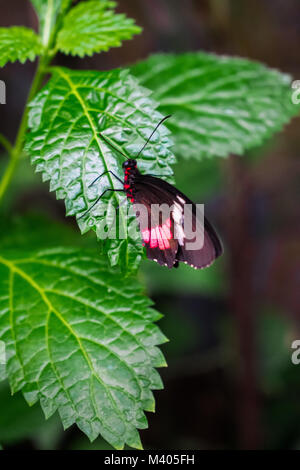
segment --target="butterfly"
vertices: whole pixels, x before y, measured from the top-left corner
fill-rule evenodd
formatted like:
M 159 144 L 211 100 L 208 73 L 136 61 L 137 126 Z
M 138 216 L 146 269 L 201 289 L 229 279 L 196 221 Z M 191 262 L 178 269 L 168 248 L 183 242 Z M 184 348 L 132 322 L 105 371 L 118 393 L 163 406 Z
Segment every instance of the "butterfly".
M 108 188 L 101 194 L 87 212 L 89 212 L 107 191 L 115 191 L 124 192 L 133 206 L 137 219 L 143 243 L 146 248 L 147 258 L 169 268 L 178 267 L 180 262 L 185 263 L 196 269 L 200 269 L 210 266 L 216 258 L 222 254 L 223 250 L 221 242 L 215 230 L 205 216 L 200 217 L 195 204 L 186 196 L 176 188 L 161 178 L 150 174 L 143 174 L 139 171 L 136 159 L 129 158 L 124 154 L 102 135 L 104 141 L 115 150 L 122 154 L 127 160 L 122 164 L 124 172 L 123 182 L 119 177 L 109 170 L 98 176 L 91 184 L 92 186 L 104 174 L 109 172 L 123 185 L 123 189 Z M 137 159 L 159 126 L 170 116 L 165 116 L 157 125 L 138 154 Z M 170 210 L 161 211 L 157 209 L 162 206 Z M 185 229 L 189 218 L 190 230 Z M 201 246 L 196 242 L 201 238 Z

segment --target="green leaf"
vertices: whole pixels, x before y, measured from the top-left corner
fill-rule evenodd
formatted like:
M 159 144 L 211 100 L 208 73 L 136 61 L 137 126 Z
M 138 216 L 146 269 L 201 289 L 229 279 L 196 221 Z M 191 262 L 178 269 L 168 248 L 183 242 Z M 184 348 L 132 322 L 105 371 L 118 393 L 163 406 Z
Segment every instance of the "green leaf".
M 31 0 L 36 12 L 39 19 L 40 28 L 40 36 L 41 34 L 43 45 L 47 46 L 51 37 L 51 34 L 55 26 L 58 22 L 58 17 L 64 13 L 73 1 L 71 0 Z
M 121 449 L 126 444 L 138 448 L 142 447 L 137 429 L 142 429 L 148 426 L 143 410 L 154 411 L 154 399 L 151 390 L 162 388 L 161 380 L 154 367 L 165 366 L 165 361 L 157 345 L 167 341 L 154 322 L 161 316 L 150 307 L 150 301 L 143 294 L 135 278 L 124 279 L 120 274 L 109 269 L 96 252 L 67 248 L 42 249 L 25 253 L 21 250 L 1 250 L 0 265 L 0 338 L 6 345 L 8 378 L 13 392 L 21 390 L 30 406 L 39 400 L 47 418 L 58 410 L 65 428 L 75 423 L 92 441 L 100 434 L 116 448 Z
M 231 153 L 243 154 L 245 150 L 258 145 L 275 132 L 281 130 L 284 124 L 288 122 L 292 116 L 299 114 L 300 107 L 292 103 L 291 96 L 290 77 L 275 70 L 271 70 L 259 63 L 239 58 L 200 53 L 154 55 L 147 60 L 132 67 L 132 71 L 139 79 L 142 85 L 154 91 L 153 97 L 160 103 L 159 110 L 164 114 L 173 115 L 166 125 L 172 132 L 175 143 L 175 153 L 187 158 L 192 157 L 200 159 L 206 156 L 226 156 Z
M 136 34 L 141 33 L 141 28 L 135 25 L 133 20 L 128 18 L 123 14 L 115 14 L 114 9 L 116 2 L 93 0 L 80 3 L 71 10 L 65 17 L 63 26 L 58 36 L 57 43 L 57 48 L 64 53 L 78 56 L 91 55 L 102 51 L 106 51 L 112 47 L 120 47 L 123 40 L 130 39 Z
M 0 28 L 0 67 L 2 67 L 9 62 L 14 62 L 18 60 L 22 63 L 29 59 L 29 60 L 33 61 L 37 55 L 41 54 L 43 47 L 38 36 L 31 29 L 19 26 L 13 26 L 15 27 L 4 28 Z
M 109 173 L 101 177 L 97 183 L 90 187 L 91 182 L 104 171 L 111 170 L 123 181 L 122 163 L 126 159 L 103 141 L 100 133 L 129 158 L 136 156 L 162 115 L 155 110 L 156 105 L 148 96 L 150 92 L 140 87 L 137 81 L 126 71 L 115 70 L 108 72 L 71 71 L 63 68 L 54 68 L 52 78 L 31 104 L 29 123 L 31 131 L 28 137 L 27 149 L 37 170 L 43 173 L 43 181 L 50 180 L 50 190 L 55 190 L 58 199 L 65 199 L 67 215 L 76 215 L 82 233 L 94 229 L 99 239 L 103 239 L 103 229 L 108 226 L 110 238 L 106 238 L 104 248 L 108 254 L 112 265 L 121 264 L 124 270 L 136 269 L 143 252 L 139 232 L 136 237 L 118 238 L 111 229 L 113 221 L 112 209 L 127 199 L 121 193 L 107 192 L 99 202 L 86 214 L 105 189 L 112 188 L 120 189 L 123 185 Z M 172 172 L 170 165 L 176 161 L 169 149 L 171 143 L 168 130 L 162 124 L 138 159 L 141 172 L 169 176 Z M 120 233 L 126 235 L 128 226 L 132 227 L 134 216 L 127 218 L 127 204 L 119 208 Z M 109 208 L 107 218 L 104 212 Z

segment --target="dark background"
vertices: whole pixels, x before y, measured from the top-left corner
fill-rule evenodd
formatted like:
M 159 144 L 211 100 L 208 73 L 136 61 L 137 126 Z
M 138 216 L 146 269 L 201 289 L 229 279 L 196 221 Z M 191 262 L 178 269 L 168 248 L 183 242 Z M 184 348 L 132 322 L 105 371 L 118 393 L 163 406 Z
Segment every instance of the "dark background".
M 173 272 L 149 262 L 144 263 L 140 276 L 145 279 L 149 294 L 165 317 L 159 324 L 171 342 L 163 347 L 169 367 L 161 371 L 166 390 L 155 393 L 157 404 L 155 415 L 149 414 L 149 429 L 140 432 L 145 448 L 154 449 L 291 448 L 300 449 L 300 367 L 291 363 L 291 341 L 300 338 L 300 256 L 299 179 L 300 173 L 299 146 L 299 118 L 295 120 L 262 147 L 242 157 L 217 158 L 200 162 L 181 160 L 175 167 L 177 186 L 195 201 L 206 203 L 206 213 L 216 225 L 225 245 L 225 254 L 212 268 L 199 272 L 183 267 Z M 123 0 L 118 9 L 132 17 L 144 28 L 143 34 L 125 42 L 122 47 L 83 60 L 59 55 L 55 63 L 73 68 L 108 69 L 129 64 L 145 58 L 152 52 L 178 52 L 201 50 L 240 56 L 257 60 L 300 78 L 300 8 L 298 0 Z M 10 399 L 6 383 L 0 386 L 0 442 L 5 448 L 18 449 L 30 448 L 41 449 L 107 448 L 100 438 L 92 444 L 74 427 L 64 433 L 57 416 L 45 422 L 38 406 L 29 409 L 20 394 Z M 33 176 L 28 164 L 23 162 L 6 198 L 6 211 L 17 217 L 23 214 L 46 214 L 56 220 L 73 227 L 79 238 L 79 232 L 71 220 L 65 220 L 63 204 L 58 202 L 38 176 Z M 7 105 L 0 108 L 0 129 L 7 137 L 14 138 L 36 64 L 28 62 L 24 65 L 10 64 L 0 71 L 0 77 L 7 85 Z M 37 29 L 37 20 L 28 0 L 0 0 L 0 26 L 24 25 Z M 0 155 L 0 172 L 6 161 L 6 155 Z

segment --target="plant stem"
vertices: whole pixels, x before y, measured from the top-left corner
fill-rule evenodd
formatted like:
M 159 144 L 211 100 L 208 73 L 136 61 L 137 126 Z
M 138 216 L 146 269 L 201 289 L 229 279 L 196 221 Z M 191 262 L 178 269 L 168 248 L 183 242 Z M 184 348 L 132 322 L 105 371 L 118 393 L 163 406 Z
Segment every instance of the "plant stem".
M 0 141 L 9 153 L 11 158 L 7 167 L 2 177 L 0 184 L 0 203 L 2 199 L 11 180 L 16 168 L 23 148 L 23 143 L 26 131 L 28 122 L 28 104 L 33 98 L 39 89 L 42 83 L 44 76 L 46 72 L 46 68 L 52 58 L 47 55 L 40 58 L 34 78 L 28 95 L 23 114 L 18 131 L 16 138 L 14 147 L 13 148 L 4 136 L 0 136 Z
M 231 286 L 230 305 L 235 320 L 238 342 L 238 363 L 236 383 L 238 401 L 236 409 L 238 441 L 241 449 L 259 449 L 262 441 L 259 382 L 258 375 L 258 349 L 256 333 L 257 329 L 256 320 L 257 302 L 254 289 L 255 255 L 257 248 L 255 241 L 250 235 L 251 229 L 250 207 L 253 190 L 252 182 L 247 172 L 242 161 L 239 157 L 232 156 L 229 161 L 228 170 L 230 191 L 228 200 L 226 221 L 228 242 L 230 247 L 230 274 Z M 231 224 L 233 219 L 235 223 Z
M 9 141 L 5 136 L 0 133 L 0 143 L 5 150 L 6 150 L 9 155 L 11 155 L 13 148 L 13 147 Z
M 47 67 L 57 53 L 57 49 L 55 47 L 56 39 L 58 32 L 61 27 L 64 16 L 70 7 L 72 2 L 66 3 L 64 8 L 60 12 L 56 20 L 56 23 L 51 33 L 50 27 L 54 4 L 52 0 L 48 5 L 48 10 L 46 16 L 46 23 L 48 26 L 45 31 L 43 41 L 45 48 L 43 55 L 40 57 L 34 78 L 27 98 L 23 114 L 16 138 L 14 148 L 5 137 L 0 134 L 0 143 L 7 150 L 10 155 L 10 161 L 4 173 L 0 182 L 0 203 L 13 176 L 22 152 L 24 139 L 28 123 L 28 116 L 29 112 L 28 107 L 29 102 L 31 101 L 39 90 L 47 71 Z

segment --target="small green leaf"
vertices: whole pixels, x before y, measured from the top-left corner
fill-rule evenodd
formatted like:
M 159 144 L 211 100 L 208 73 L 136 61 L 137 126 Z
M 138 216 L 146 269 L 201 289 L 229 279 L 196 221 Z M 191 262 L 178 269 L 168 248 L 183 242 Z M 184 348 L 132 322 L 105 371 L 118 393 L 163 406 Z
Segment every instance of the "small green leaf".
M 123 187 L 121 182 L 108 172 L 95 185 L 89 186 L 95 178 L 107 170 L 111 170 L 123 181 L 122 163 L 126 159 L 103 141 L 100 132 L 115 146 L 128 157 L 135 157 L 162 116 L 155 110 L 156 105 L 149 97 L 149 91 L 139 86 L 137 81 L 126 71 L 114 70 L 109 72 L 75 71 L 55 67 L 52 78 L 31 104 L 29 123 L 31 131 L 28 137 L 27 149 L 37 170 L 42 172 L 43 180 L 50 180 L 50 190 L 55 190 L 58 199 L 65 199 L 67 215 L 76 215 L 80 228 L 83 233 L 91 229 L 95 231 L 99 239 L 103 239 L 103 230 L 108 222 L 105 211 L 125 202 L 125 196 L 115 192 L 107 192 L 97 204 L 85 215 L 105 189 L 112 188 L 119 189 Z M 138 159 L 140 171 L 167 176 L 173 173 L 170 166 L 175 160 L 169 149 L 171 143 L 168 130 L 162 124 Z M 130 237 L 118 239 L 118 234 L 109 230 L 110 238 L 106 238 L 104 249 L 109 255 L 112 265 L 120 264 L 125 270 L 136 269 L 143 251 L 139 234 L 137 238 Z M 120 232 L 126 236 L 128 226 L 132 226 L 133 218 L 126 219 L 127 205 L 120 206 L 118 217 Z
M 29 60 L 33 61 L 37 55 L 41 54 L 43 47 L 38 36 L 36 35 L 34 31 L 28 28 L 19 26 L 13 26 L 15 27 L 4 28 L 0 28 L 0 67 L 2 67 L 9 62 L 14 62 L 18 60 L 22 63 L 29 59 Z
M 172 118 L 166 124 L 171 131 L 175 142 L 175 152 L 186 158 L 192 157 L 200 159 L 206 156 L 227 156 L 231 153 L 243 154 L 245 150 L 258 145 L 277 131 L 295 115 L 299 114 L 300 106 L 292 103 L 291 96 L 290 77 L 275 70 L 271 70 L 259 63 L 239 58 L 220 56 L 200 52 L 177 55 L 156 55 L 132 67 L 132 71 L 139 79 L 142 85 L 154 91 L 153 97 L 160 103 L 159 110 L 164 114 L 172 114 Z
M 64 53 L 78 56 L 91 55 L 102 51 L 106 51 L 112 47 L 119 47 L 123 40 L 130 39 L 136 34 L 141 33 L 141 28 L 135 25 L 133 20 L 128 18 L 123 14 L 117 14 L 114 12 L 115 2 L 94 0 L 80 3 L 71 10 L 65 17 L 62 29 L 59 33 L 57 41 L 57 48 Z
M 66 11 L 71 4 L 72 0 L 31 0 L 32 3 L 36 11 L 39 21 L 40 27 L 39 27 L 42 40 L 43 43 L 46 47 L 48 44 L 54 27 L 57 23 L 59 15 Z
M 54 248 L 27 252 L 2 250 L 0 260 L 0 338 L 6 345 L 8 378 L 13 392 L 21 390 L 30 406 L 39 400 L 46 416 L 50 417 L 58 409 L 65 429 L 75 423 L 92 441 L 100 434 L 118 450 L 126 444 L 138 448 L 142 447 L 137 429 L 148 427 L 144 410 L 154 411 L 154 400 L 152 390 L 162 388 L 162 382 L 154 367 L 165 366 L 165 361 L 157 345 L 165 342 L 166 338 L 154 323 L 161 316 L 150 307 L 150 301 L 143 294 L 135 278 L 124 279 L 120 274 L 109 269 L 96 252 L 66 248 Z

